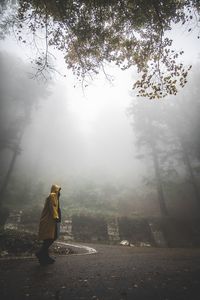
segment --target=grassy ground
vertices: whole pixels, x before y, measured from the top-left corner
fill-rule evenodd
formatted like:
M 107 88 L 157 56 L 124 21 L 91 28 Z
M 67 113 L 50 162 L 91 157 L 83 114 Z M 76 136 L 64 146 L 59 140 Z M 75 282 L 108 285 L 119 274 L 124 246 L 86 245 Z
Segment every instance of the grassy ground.
M 42 242 L 37 239 L 37 235 L 35 234 L 21 231 L 13 230 L 9 230 L 11 229 L 3 231 L 0 233 L 0 257 L 27 256 L 34 256 L 35 252 L 38 250 L 41 245 Z M 50 251 L 51 253 L 60 254 L 62 255 L 75 253 L 74 252 L 74 250 L 64 247 L 55 243 L 51 246 Z

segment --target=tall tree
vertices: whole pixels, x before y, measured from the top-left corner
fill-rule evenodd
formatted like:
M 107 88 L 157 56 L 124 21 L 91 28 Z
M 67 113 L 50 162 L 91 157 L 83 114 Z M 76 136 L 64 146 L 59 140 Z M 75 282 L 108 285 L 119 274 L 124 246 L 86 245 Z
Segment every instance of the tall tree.
M 199 116 L 200 112 L 199 89 L 199 85 L 197 84 L 200 74 L 198 70 L 200 66 L 196 65 L 191 75 L 192 75 L 190 87 L 185 89 L 184 93 L 180 94 L 175 102 L 169 101 L 170 103 L 165 103 L 165 114 L 164 118 L 167 125 L 179 142 L 180 147 L 179 150 L 179 157 L 181 157 L 185 165 L 190 181 L 193 191 L 196 202 L 199 207 L 200 203 L 200 193 L 197 179 L 195 175 L 195 168 L 192 163 L 194 161 L 200 163 L 200 156 L 199 131 L 200 125 Z
M 163 190 L 162 175 L 161 161 L 160 161 L 163 150 L 163 143 L 165 139 L 165 132 L 163 129 L 162 115 L 162 111 L 161 106 L 157 103 L 148 102 L 140 100 L 137 104 L 133 104 L 129 112 L 133 118 L 133 124 L 134 132 L 137 138 L 137 144 L 142 154 L 142 152 L 145 154 L 137 156 L 140 158 L 144 158 L 151 157 L 154 169 L 154 173 L 159 206 L 161 215 L 166 217 L 168 214 L 168 210 L 166 204 L 164 192 Z
M 173 180 L 175 185 L 179 183 L 170 176 L 175 173 L 178 180 L 178 172 L 190 190 L 190 196 L 191 202 L 196 201 L 196 209 L 200 204 L 200 192 L 199 177 L 196 171 L 200 170 L 200 156 L 199 131 L 200 125 L 199 116 L 200 112 L 199 91 L 199 85 L 197 84 L 199 77 L 198 66 L 194 66 L 194 69 L 191 74 L 191 84 L 181 93 L 175 98 L 170 98 L 164 102 L 150 102 L 144 99 L 137 102 L 133 105 L 130 111 L 133 118 L 134 131 L 137 137 L 137 144 L 145 149 L 145 158 L 151 153 L 153 159 L 158 193 L 159 196 L 160 208 L 165 200 L 163 188 L 170 185 Z M 165 208 L 161 209 L 165 215 Z
M 12 153 L 10 161 L 7 168 L 1 168 L 0 174 L 1 176 L 1 185 L 0 190 L 2 196 L 0 200 L 3 203 L 6 190 L 18 155 L 20 154 L 21 150 L 20 146 L 23 135 L 26 128 L 30 122 L 31 118 L 31 114 L 34 107 L 40 99 L 45 97 L 48 95 L 47 86 L 41 84 L 39 85 L 35 81 L 28 79 L 28 74 L 30 71 L 30 65 L 26 65 L 22 60 L 16 58 L 11 55 L 0 53 L 0 76 L 1 74 L 0 91 L 0 152 L 4 151 Z

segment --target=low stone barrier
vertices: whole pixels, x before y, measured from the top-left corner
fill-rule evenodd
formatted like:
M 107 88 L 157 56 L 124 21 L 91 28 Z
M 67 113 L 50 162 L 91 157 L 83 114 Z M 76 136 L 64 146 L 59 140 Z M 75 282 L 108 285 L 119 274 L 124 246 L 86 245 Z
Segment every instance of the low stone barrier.
M 176 218 L 168 217 L 163 218 L 159 217 L 132 217 L 134 218 L 126 217 L 117 217 L 109 218 L 96 216 L 74 215 L 73 216 L 62 221 L 61 230 L 62 240 L 67 241 L 88 242 L 92 242 L 116 244 L 120 244 L 121 241 L 128 241 L 128 244 L 134 246 L 173 247 L 200 247 L 200 219 L 196 218 L 197 219 Z M 21 211 L 19 214 L 15 212 L 16 213 L 11 213 L 6 223 L 5 228 L 10 229 L 30 230 L 30 231 L 35 232 L 38 227 L 38 223 L 20 223 L 21 215 Z

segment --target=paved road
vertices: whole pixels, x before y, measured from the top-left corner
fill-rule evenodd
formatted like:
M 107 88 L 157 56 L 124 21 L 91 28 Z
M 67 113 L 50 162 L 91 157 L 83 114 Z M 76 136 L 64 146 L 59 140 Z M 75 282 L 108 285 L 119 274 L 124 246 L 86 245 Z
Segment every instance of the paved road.
M 89 255 L 71 255 L 64 257 L 57 257 L 56 264 L 45 267 L 40 267 L 35 259 L 0 261 L 0 300 L 21 300 L 25 299 L 44 300 L 76 300 L 81 299 L 90 300 L 124 300 L 128 299 L 133 300 L 187 300 L 200 300 L 200 249 L 179 249 L 135 248 L 116 246 L 90 245 L 97 249 L 98 253 Z

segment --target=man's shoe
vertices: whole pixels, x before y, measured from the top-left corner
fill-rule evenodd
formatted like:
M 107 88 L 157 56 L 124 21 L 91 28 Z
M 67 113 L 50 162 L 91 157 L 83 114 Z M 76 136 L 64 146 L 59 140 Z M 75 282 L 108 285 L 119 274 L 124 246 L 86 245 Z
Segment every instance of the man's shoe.
M 52 264 L 56 261 L 52 258 L 50 257 L 46 257 L 44 258 L 39 260 L 40 265 L 44 266 L 47 265 Z
M 44 265 L 53 264 L 55 261 L 56 260 L 48 256 L 45 256 L 38 252 L 36 252 L 35 255 L 38 259 L 40 264 L 40 265 Z
M 40 261 L 42 258 L 42 256 L 40 252 L 36 252 L 35 255 L 38 259 Z
M 47 262 L 51 264 L 55 262 L 55 259 L 51 258 L 52 257 L 48 257 L 46 258 Z

